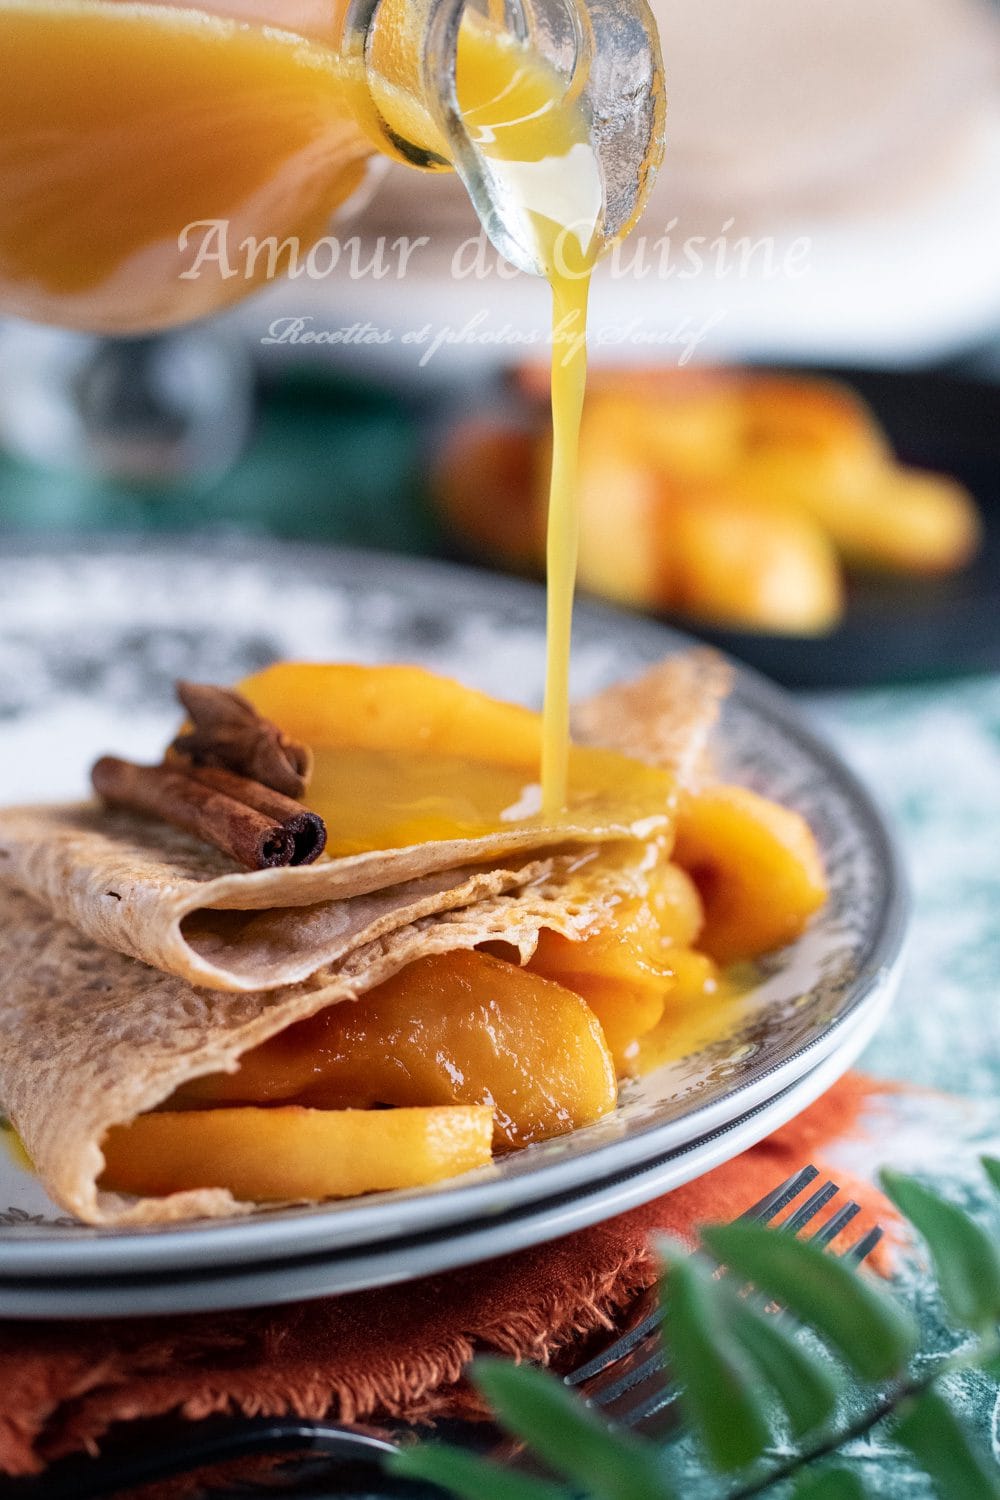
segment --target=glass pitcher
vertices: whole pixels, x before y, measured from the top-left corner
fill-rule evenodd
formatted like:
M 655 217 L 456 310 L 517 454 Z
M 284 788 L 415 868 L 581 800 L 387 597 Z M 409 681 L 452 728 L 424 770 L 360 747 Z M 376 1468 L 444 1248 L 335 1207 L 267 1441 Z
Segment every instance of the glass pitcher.
M 332 217 L 363 184 L 372 158 L 382 155 L 425 170 L 457 169 L 496 248 L 521 269 L 545 273 L 530 220 L 540 194 L 559 192 L 560 159 L 528 191 L 509 160 L 492 149 L 490 131 L 470 124 L 461 54 L 469 28 L 554 79 L 552 104 L 583 121 L 598 176 L 593 229 L 604 246 L 623 235 L 640 212 L 659 158 L 665 100 L 655 28 L 645 0 L 317 0 L 216 0 L 195 9 L 165 0 L 0 0 L 0 312 L 100 333 L 136 333 L 185 322 L 241 299 L 323 238 Z

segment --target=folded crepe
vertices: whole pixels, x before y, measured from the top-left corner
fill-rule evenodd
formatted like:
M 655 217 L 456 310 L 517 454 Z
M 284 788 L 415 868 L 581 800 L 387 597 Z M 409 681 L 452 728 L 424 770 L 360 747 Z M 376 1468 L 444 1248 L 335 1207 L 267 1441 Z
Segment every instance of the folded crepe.
M 0 812 L 0 1101 L 52 1198 L 90 1223 L 131 1224 L 250 1212 L 254 1207 L 217 1188 L 134 1199 L 99 1190 L 105 1133 L 160 1105 L 184 1084 L 209 1074 L 235 1071 L 243 1053 L 336 1002 L 355 999 L 419 958 L 501 940 L 527 961 L 543 929 L 577 936 L 632 887 L 646 846 L 634 838 L 634 861 L 622 853 L 622 830 L 538 829 L 334 860 L 323 866 L 246 874 L 222 873 L 226 862 L 185 838 L 139 818 L 75 806 Z M 581 719 L 591 739 L 626 744 L 631 754 L 686 777 L 699 757 L 728 683 L 728 669 L 715 657 L 668 661 L 629 691 L 612 691 L 586 705 Z M 597 840 L 618 836 L 615 859 L 601 859 Z
M 472 864 L 509 860 L 548 845 L 619 839 L 629 831 L 620 825 L 540 827 L 350 856 L 306 867 L 232 874 L 232 862 L 185 834 L 127 813 L 112 813 L 91 805 L 9 809 L 0 813 L 0 871 L 49 910 L 100 943 L 193 983 L 224 990 L 253 992 L 299 982 L 402 923 L 478 899 L 467 892 L 467 875 Z M 504 888 L 518 885 L 517 867 L 492 871 Z
M 304 867 L 235 873 L 227 857 L 167 825 L 85 804 L 65 806 L 12 808 L 0 811 L 0 879 L 8 879 L 96 941 L 193 983 L 224 989 L 256 991 L 301 981 L 397 923 L 461 904 L 466 866 L 505 863 L 550 847 L 608 842 L 631 836 L 635 828 L 627 815 L 581 816 L 553 825 L 529 823 L 479 837 L 426 842 L 409 848 L 363 853 Z M 691 778 L 729 681 L 728 667 L 709 652 L 670 659 L 628 689 L 611 689 L 580 709 L 579 738 L 671 771 L 681 784 Z

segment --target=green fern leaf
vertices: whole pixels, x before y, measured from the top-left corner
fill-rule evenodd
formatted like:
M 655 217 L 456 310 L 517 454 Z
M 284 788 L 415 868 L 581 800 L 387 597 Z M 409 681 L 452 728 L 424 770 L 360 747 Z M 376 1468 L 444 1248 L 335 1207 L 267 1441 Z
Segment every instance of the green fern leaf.
M 1000 1193 L 1000 1160 L 989 1156 L 985 1156 L 980 1159 L 982 1165 L 994 1188 Z
M 551 1469 L 582 1486 L 594 1500 L 672 1500 L 661 1472 L 655 1449 L 622 1433 L 615 1433 L 556 1377 L 531 1365 L 516 1365 L 500 1359 L 481 1359 L 472 1366 L 473 1379 L 504 1426 L 526 1442 Z
M 814 1245 L 756 1224 L 736 1223 L 705 1228 L 703 1242 L 718 1259 L 792 1311 L 803 1322 L 815 1329 L 860 1377 L 874 1382 L 898 1374 L 917 1345 L 917 1331 L 910 1316 L 843 1262 Z
M 916 1180 L 893 1171 L 885 1170 L 880 1175 L 881 1184 L 891 1200 L 918 1230 L 928 1245 L 943 1299 L 956 1321 L 965 1328 L 982 1331 L 992 1326 L 1000 1316 L 1000 1254 L 990 1238 L 970 1216 Z
M 665 1311 L 664 1332 L 671 1364 L 680 1386 L 682 1403 L 714 1466 L 724 1472 L 743 1468 L 759 1457 L 769 1441 L 770 1431 L 753 1366 L 727 1328 L 720 1288 L 690 1255 L 670 1245 L 662 1246 L 667 1273 L 663 1294 Z
M 791 1500 L 865 1500 L 865 1490 L 861 1480 L 848 1471 L 840 1469 L 829 1469 L 817 1475 L 804 1475 L 798 1479 Z
M 429 1482 L 465 1500 L 567 1500 L 567 1491 L 558 1485 L 527 1476 L 521 1476 L 452 1446 L 429 1443 L 402 1451 L 385 1462 L 386 1471 L 404 1478 Z
M 819 1358 L 808 1353 L 797 1339 L 782 1328 L 775 1316 L 756 1312 L 743 1299 L 724 1291 L 727 1325 L 761 1376 L 774 1393 L 787 1417 L 793 1434 L 800 1439 L 822 1425 L 833 1414 L 837 1399 L 837 1386 L 829 1369 Z
M 962 1425 L 944 1399 L 934 1390 L 928 1390 L 915 1400 L 893 1431 L 897 1440 L 911 1452 L 932 1480 L 941 1500 L 1000 1500 L 1000 1468 L 974 1447 Z

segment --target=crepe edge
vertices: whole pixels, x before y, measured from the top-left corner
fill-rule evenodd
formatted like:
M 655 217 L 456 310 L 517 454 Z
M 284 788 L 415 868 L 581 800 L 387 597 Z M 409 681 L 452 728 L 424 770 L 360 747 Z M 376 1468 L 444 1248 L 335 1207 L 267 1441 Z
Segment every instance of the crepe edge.
M 0 811 L 0 880 L 6 879 L 98 943 L 195 985 L 225 991 L 248 993 L 301 982 L 342 955 L 336 944 L 314 949 L 299 961 L 286 960 L 280 977 L 264 967 L 227 967 L 200 954 L 184 935 L 184 922 L 202 912 L 264 913 L 272 909 L 294 924 L 296 912 L 345 902 L 520 855 L 540 854 L 560 846 L 608 843 L 630 836 L 628 829 L 616 823 L 528 829 L 351 856 L 324 865 L 284 870 L 225 874 L 203 881 L 164 878 L 141 845 L 131 849 L 95 822 L 94 804 L 16 808 Z M 131 853 L 138 871 L 148 868 L 151 877 L 122 878 Z
M 573 707 L 573 730 L 584 743 L 614 749 L 644 763 L 670 770 L 681 789 L 690 790 L 713 778 L 713 768 L 709 750 L 710 737 L 719 720 L 722 706 L 734 683 L 735 671 L 726 658 L 710 647 L 698 647 L 666 657 L 641 674 L 600 691 Z

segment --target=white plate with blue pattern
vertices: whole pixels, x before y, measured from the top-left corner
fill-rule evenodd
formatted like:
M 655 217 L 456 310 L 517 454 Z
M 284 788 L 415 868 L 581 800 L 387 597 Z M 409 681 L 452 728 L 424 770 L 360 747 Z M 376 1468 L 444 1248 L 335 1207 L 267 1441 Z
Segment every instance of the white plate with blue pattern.
M 121 1231 L 84 1227 L 66 1219 L 10 1151 L 0 1151 L 0 1315 L 39 1316 L 242 1305 L 249 1301 L 313 1295 L 400 1279 L 553 1237 L 688 1180 L 796 1113 L 851 1063 L 883 1014 L 898 974 L 907 913 L 904 883 L 891 836 L 863 785 L 803 721 L 788 697 L 749 671 L 740 671 L 718 739 L 724 773 L 803 811 L 817 834 L 828 869 L 831 897 L 802 940 L 768 959 L 739 1026 L 727 1037 L 626 1087 L 614 1116 L 440 1187 L 259 1214 L 253 1218 Z M 442 564 L 290 546 L 200 538 L 162 542 L 99 541 L 62 550 L 7 542 L 0 610 L 0 778 L 4 802 L 82 795 L 87 765 L 110 746 L 137 758 L 155 756 L 175 718 L 171 689 L 176 676 L 226 682 L 280 658 L 417 661 L 501 696 L 538 704 L 543 682 L 544 602 L 540 588 Z M 579 695 L 639 670 L 690 641 L 660 625 L 597 606 L 581 605 L 574 635 L 574 689 Z

